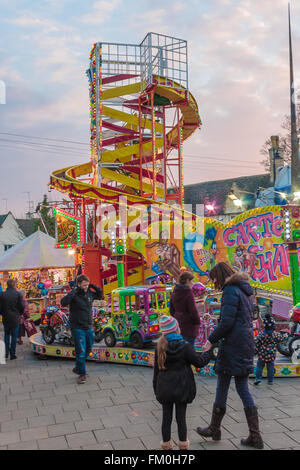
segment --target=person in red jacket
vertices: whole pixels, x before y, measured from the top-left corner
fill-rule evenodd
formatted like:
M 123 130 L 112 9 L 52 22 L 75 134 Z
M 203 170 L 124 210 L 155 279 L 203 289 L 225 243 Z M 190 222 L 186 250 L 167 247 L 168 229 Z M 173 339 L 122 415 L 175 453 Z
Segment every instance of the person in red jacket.
M 18 344 L 22 346 L 23 342 L 22 338 L 26 336 L 25 323 L 24 325 L 25 320 L 29 319 L 30 318 L 28 302 L 26 298 L 26 292 L 23 290 L 21 290 L 19 291 L 22 296 L 24 304 L 24 311 L 22 315 L 20 315 L 20 321 L 18 335 Z
M 179 278 L 179 283 L 175 287 L 173 293 L 171 294 L 170 307 L 170 314 L 178 321 L 181 333 L 185 341 L 189 342 L 194 347 L 195 340 L 199 333 L 200 319 L 196 305 L 192 289 L 194 276 L 190 271 L 184 271 Z

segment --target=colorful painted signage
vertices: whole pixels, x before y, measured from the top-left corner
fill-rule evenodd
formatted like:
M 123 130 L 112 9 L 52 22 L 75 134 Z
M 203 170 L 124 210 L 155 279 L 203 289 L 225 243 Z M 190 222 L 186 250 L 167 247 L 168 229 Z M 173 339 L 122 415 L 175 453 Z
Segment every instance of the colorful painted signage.
M 215 264 L 221 261 L 226 261 L 233 267 L 248 273 L 253 283 L 263 288 L 284 291 L 291 291 L 290 263 L 288 248 L 283 239 L 283 223 L 280 206 L 269 206 L 251 210 L 236 217 L 226 225 L 219 221 L 212 219 L 204 219 L 203 234 L 192 230 L 187 230 L 182 240 L 175 240 L 173 230 L 162 230 L 158 240 L 153 240 L 145 243 L 144 248 L 148 266 L 154 275 L 164 271 L 169 273 L 176 278 L 182 265 L 190 267 L 202 282 L 207 282 L 209 272 Z
M 74 216 L 62 210 L 55 207 L 54 212 L 55 217 L 56 215 L 56 235 L 57 243 L 56 248 L 71 248 L 81 244 L 84 240 L 84 224 L 82 219 Z
M 251 210 L 240 215 L 226 225 L 211 219 L 205 222 L 205 231 L 203 239 L 203 246 L 200 248 L 202 238 L 193 233 L 194 245 L 192 250 L 185 250 L 186 239 L 183 244 L 185 261 L 195 271 L 205 278 L 214 264 L 220 261 L 228 261 L 233 267 L 247 272 L 252 280 L 264 287 L 271 287 L 276 289 L 291 290 L 290 270 L 288 248 L 282 241 L 283 225 L 280 206 L 269 206 Z M 191 235 L 188 240 L 191 242 Z

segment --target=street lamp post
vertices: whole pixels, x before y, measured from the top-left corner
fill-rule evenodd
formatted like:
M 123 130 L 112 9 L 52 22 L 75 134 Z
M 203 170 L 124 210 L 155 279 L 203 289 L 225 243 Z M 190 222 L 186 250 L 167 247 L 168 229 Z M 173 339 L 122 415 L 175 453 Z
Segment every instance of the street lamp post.
M 292 148 L 291 157 L 291 183 L 292 193 L 299 190 L 300 170 L 299 148 L 299 144 L 297 132 L 297 121 L 296 112 L 295 95 L 294 76 L 293 65 L 292 42 L 291 28 L 290 7 L 290 3 L 288 6 L 289 34 L 289 51 L 290 73 L 290 97 L 291 119 L 291 150 Z

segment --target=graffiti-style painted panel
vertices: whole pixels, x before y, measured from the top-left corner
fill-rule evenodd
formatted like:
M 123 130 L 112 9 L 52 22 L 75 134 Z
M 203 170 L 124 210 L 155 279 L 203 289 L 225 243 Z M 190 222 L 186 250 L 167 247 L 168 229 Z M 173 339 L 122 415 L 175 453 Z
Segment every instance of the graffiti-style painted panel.
M 211 220 L 205 223 L 205 232 L 202 240 L 201 235 L 193 234 L 186 238 L 183 243 L 184 262 L 201 275 L 204 281 L 209 271 L 217 262 L 228 261 L 233 267 L 247 272 L 253 282 L 258 283 L 261 287 L 279 289 L 286 291 L 291 291 L 291 282 L 288 249 L 283 243 L 282 234 L 283 229 L 279 206 L 268 206 L 270 207 L 259 208 L 243 213 L 226 225 Z M 194 245 L 192 251 L 186 249 L 187 242 Z

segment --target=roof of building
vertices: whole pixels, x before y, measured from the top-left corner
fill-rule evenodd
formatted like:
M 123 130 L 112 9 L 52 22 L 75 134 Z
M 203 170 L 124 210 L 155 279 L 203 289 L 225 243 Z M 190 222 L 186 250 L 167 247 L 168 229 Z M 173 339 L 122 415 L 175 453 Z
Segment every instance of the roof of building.
M 0 215 L 0 226 L 2 226 L 2 225 L 9 214 L 11 212 L 9 212 L 6 214 Z
M 204 182 L 189 185 L 185 185 L 185 194 L 184 199 L 186 204 L 203 204 L 209 202 L 214 204 L 216 208 L 219 208 L 218 212 L 220 212 L 224 206 L 228 195 L 234 183 L 240 190 L 247 191 L 254 194 L 259 187 L 267 188 L 271 185 L 270 178 L 270 174 L 262 174 L 260 175 L 253 175 L 245 177 L 232 178 L 228 179 Z
M 0 214 L 0 227 L 2 226 L 9 214 L 15 219 L 19 227 L 27 238 L 30 235 L 35 232 L 35 224 L 38 219 L 16 219 L 10 210 L 8 213 L 4 214 Z

